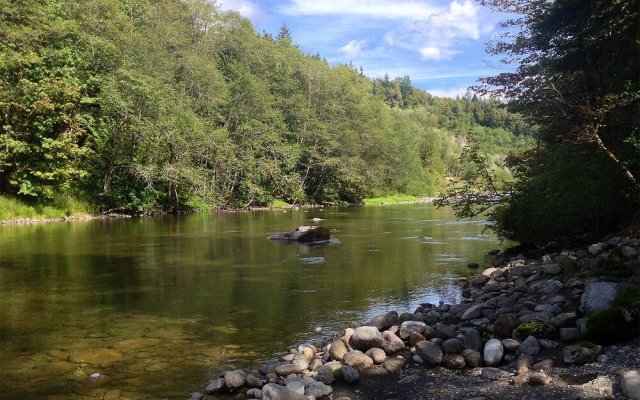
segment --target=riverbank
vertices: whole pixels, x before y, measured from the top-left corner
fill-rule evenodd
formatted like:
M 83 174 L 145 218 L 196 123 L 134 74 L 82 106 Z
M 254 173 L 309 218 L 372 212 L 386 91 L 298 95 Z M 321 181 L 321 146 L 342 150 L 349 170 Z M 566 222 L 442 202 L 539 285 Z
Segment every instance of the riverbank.
M 259 369 L 227 371 L 207 385 L 204 392 L 217 398 L 294 399 L 338 399 L 479 399 L 640 398 L 640 343 L 637 336 L 640 323 L 640 275 L 639 271 L 640 239 L 631 237 L 615 237 L 580 248 L 552 252 L 541 249 L 530 250 L 527 254 L 497 254 L 490 265 L 467 281 L 460 304 L 423 304 L 412 312 L 390 311 L 362 324 L 354 322 L 342 332 L 323 342 L 300 345 L 281 358 L 280 362 L 263 366 Z M 205 399 L 205 394 L 193 393 L 192 399 Z
M 30 206 L 0 195 L 0 225 L 13 225 L 34 224 L 54 222 L 84 221 L 98 219 L 123 218 L 132 218 L 136 215 L 120 213 L 101 214 L 96 212 L 86 212 L 90 207 L 86 204 L 73 200 L 66 199 L 66 204 L 60 205 L 53 204 L 49 206 Z M 215 208 L 210 212 L 235 212 L 262 211 L 278 209 L 289 210 L 322 208 L 335 205 L 319 205 L 309 204 L 293 205 L 282 202 L 277 202 L 270 207 L 253 207 L 241 208 L 230 206 Z M 370 199 L 365 199 L 360 205 L 425 204 L 432 204 L 435 197 L 421 197 L 397 195 Z M 150 214 L 142 214 L 147 216 Z

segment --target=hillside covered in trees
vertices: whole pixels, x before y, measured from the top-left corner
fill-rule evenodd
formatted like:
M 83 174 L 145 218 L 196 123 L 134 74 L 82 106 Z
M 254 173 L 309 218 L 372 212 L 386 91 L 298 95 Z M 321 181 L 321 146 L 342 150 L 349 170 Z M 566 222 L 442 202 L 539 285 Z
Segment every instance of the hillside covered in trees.
M 249 21 L 232 12 L 224 12 L 203 0 L 88 0 L 84 1 L 48 0 L 4 1 L 0 1 L 0 148 L 0 194 L 29 203 L 47 203 L 65 196 L 84 199 L 102 209 L 116 209 L 136 212 L 269 204 L 278 199 L 291 203 L 359 202 L 363 197 L 391 193 L 426 195 L 439 191 L 445 176 L 463 174 L 466 166 L 457 160 L 463 148 L 474 142 L 508 181 L 510 173 L 501 166 L 507 152 L 531 145 L 530 130 L 518 115 L 507 112 L 498 102 L 469 97 L 455 100 L 434 97 L 410 84 L 410 77 L 370 79 L 360 69 L 345 65 L 331 66 L 318 55 L 306 55 L 294 42 L 284 25 L 277 36 L 256 33 Z

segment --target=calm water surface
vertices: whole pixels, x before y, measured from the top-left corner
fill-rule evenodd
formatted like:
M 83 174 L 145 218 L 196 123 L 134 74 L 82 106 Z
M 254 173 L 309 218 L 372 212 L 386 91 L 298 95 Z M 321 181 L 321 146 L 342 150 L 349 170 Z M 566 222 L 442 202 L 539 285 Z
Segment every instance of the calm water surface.
M 296 343 L 324 338 L 353 320 L 361 320 L 388 310 L 413 311 L 420 302 L 458 302 L 461 291 L 454 278 L 469 275 L 466 262 L 486 260 L 486 251 L 499 246 L 494 237 L 481 234 L 482 222 L 456 222 L 450 209 L 436 209 L 429 205 L 393 205 L 383 206 L 200 215 L 0 227 L 0 399 L 90 399 L 187 398 L 191 391 L 199 390 L 215 374 L 226 368 L 253 366 L 277 356 Z M 318 248 L 266 240 L 268 234 L 314 223 L 313 217 L 324 219 L 316 223 L 337 230 L 334 235 L 341 243 Z M 325 257 L 322 264 L 307 263 L 310 257 Z M 317 325 L 325 328 L 322 334 L 313 333 Z M 96 383 L 90 377 L 95 373 L 101 374 Z

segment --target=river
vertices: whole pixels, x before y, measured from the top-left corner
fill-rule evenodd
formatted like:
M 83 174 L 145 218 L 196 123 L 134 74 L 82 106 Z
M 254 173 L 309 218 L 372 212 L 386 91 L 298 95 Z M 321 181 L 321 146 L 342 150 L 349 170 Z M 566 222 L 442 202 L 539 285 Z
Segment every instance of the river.
M 0 226 L 0 399 L 182 399 L 203 387 L 213 375 L 227 368 L 256 366 L 288 350 L 294 344 L 327 337 L 353 320 L 362 320 L 389 310 L 412 311 L 421 303 L 455 302 L 460 300 L 460 285 L 455 278 L 470 275 L 466 263 L 487 261 L 487 251 L 500 245 L 494 237 L 482 234 L 483 221 L 456 221 L 450 209 L 438 209 L 428 204 L 397 205 L 191 215 L 187 216 L 65 222 L 16 226 Z M 339 243 L 318 247 L 267 241 L 268 234 L 315 223 L 333 229 Z

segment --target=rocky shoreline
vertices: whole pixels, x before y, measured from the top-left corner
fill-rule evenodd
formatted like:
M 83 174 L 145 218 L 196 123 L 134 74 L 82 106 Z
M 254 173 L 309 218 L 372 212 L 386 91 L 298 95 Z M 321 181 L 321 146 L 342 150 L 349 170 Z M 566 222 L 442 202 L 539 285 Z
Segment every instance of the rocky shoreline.
M 496 254 L 491 264 L 466 282 L 461 304 L 423 304 L 412 312 L 399 313 L 391 311 L 362 324 L 353 321 L 344 331 L 321 343 L 310 343 L 297 346 L 277 362 L 254 369 L 226 371 L 206 385 L 203 392 L 192 393 L 191 400 L 211 398 L 282 400 L 429 399 L 598 399 L 619 398 L 640 399 L 640 344 L 638 337 L 640 322 L 640 239 L 632 237 L 614 237 L 582 248 L 552 252 L 535 257 L 530 254 Z M 469 268 L 479 268 L 478 264 L 470 264 Z
M 42 218 L 20 218 L 4 220 L 0 220 L 0 226 L 5 225 L 17 225 L 36 224 L 54 222 L 88 221 L 92 220 L 103 219 L 111 219 L 132 218 L 132 215 L 122 214 L 107 214 L 103 215 L 90 215 L 72 216 L 64 217 Z

